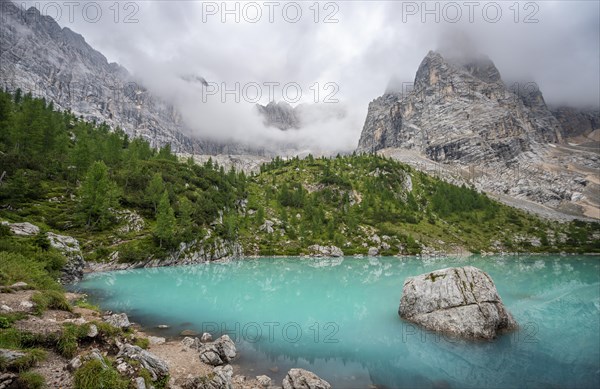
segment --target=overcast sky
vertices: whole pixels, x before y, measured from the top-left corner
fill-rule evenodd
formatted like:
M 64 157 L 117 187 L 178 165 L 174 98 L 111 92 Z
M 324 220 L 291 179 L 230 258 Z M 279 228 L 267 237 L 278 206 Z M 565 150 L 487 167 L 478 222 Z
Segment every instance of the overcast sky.
M 224 14 L 222 2 L 180 1 L 120 1 L 118 14 L 112 0 L 86 6 L 87 17 L 83 17 L 83 4 L 75 9 L 71 23 L 64 5 L 59 23 L 81 33 L 90 44 L 112 61 L 122 64 L 152 91 L 177 105 L 191 128 L 201 135 L 216 134 L 259 142 L 281 139 L 279 131 L 263 129 L 252 111 L 257 82 L 261 87 L 263 105 L 268 102 L 269 87 L 264 83 L 297 83 L 302 89 L 300 102 L 313 102 L 319 89 L 318 101 L 322 103 L 326 97 L 348 113 L 344 119 L 317 123 L 300 133 L 285 133 L 286 140 L 304 140 L 308 147 L 352 149 L 357 145 L 369 102 L 382 94 L 391 77 L 411 82 L 419 64 L 428 51 L 459 37 L 470 42 L 494 61 L 505 81 L 532 80 L 538 84 L 548 104 L 600 105 L 600 10 L 598 1 L 522 2 L 515 7 L 513 2 L 428 2 L 426 14 L 422 2 L 374 1 L 320 2 L 316 8 L 313 2 L 228 2 L 228 9 L 239 9 L 232 14 Z M 248 86 L 240 104 L 235 104 L 233 95 L 227 95 L 227 103 L 222 105 L 219 90 L 215 96 L 201 96 L 202 84 L 183 81 L 180 76 L 197 75 L 232 90 L 238 81 L 241 88 Z M 286 97 L 291 100 L 296 97 L 295 88 L 290 88 Z M 274 100 L 283 100 L 282 91 L 275 89 Z M 97 17 L 95 4 L 102 4 L 102 15 Z M 52 16 L 57 12 L 48 7 L 45 12 Z M 46 3 L 38 2 L 39 9 Z

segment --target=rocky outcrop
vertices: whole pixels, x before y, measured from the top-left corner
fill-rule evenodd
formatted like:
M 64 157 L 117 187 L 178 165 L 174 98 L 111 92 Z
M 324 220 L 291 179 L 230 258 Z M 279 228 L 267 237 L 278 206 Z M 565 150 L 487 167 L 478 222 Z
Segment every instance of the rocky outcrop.
M 320 378 L 315 374 L 309 371 L 303 369 L 295 368 L 289 371 L 283 381 L 282 385 L 283 389 L 330 389 L 331 385 L 326 381 Z
M 358 151 L 382 153 L 455 184 L 470 184 L 512 206 L 526 202 L 534 202 L 544 207 L 529 206 L 525 203 L 522 208 L 531 210 L 541 216 L 562 220 L 591 217 L 597 219 L 600 202 L 597 182 L 589 173 L 598 163 L 598 145 L 600 131 L 594 129 L 598 122 L 597 110 L 548 109 L 538 85 L 531 82 L 505 85 L 492 61 L 485 57 L 476 57 L 456 59 L 444 57 L 438 52 L 430 52 L 423 60 L 416 74 L 412 90 L 405 92 L 390 90 L 384 95 L 371 102 L 358 146 Z M 574 136 L 577 147 L 570 143 Z
M 330 246 L 312 245 L 308 247 L 309 253 L 310 251 L 310 256 L 315 257 L 342 257 L 344 254 L 342 250 L 338 247 L 333 245 Z
M 123 344 L 116 358 L 122 358 L 124 357 L 139 362 L 141 366 L 147 370 L 151 375 L 153 382 L 169 375 L 169 369 L 167 363 L 148 351 L 141 348 L 141 347 L 128 344 Z
M 67 258 L 67 262 L 62 270 L 60 281 L 64 284 L 67 284 L 79 281 L 83 276 L 83 270 L 86 263 L 83 257 L 78 241 L 72 237 L 48 232 L 47 237 L 51 246 L 62 252 Z
M 227 334 L 220 337 L 220 338 L 213 342 L 206 343 L 196 342 L 196 346 L 199 353 L 200 360 L 203 362 L 213 366 L 217 366 L 229 363 L 235 358 L 237 351 L 234 343 Z
M 104 321 L 114 327 L 125 329 L 130 327 L 131 325 L 127 315 L 124 313 L 120 313 L 122 314 L 114 314 L 107 316 L 104 317 Z
M 27 222 L 19 223 L 10 223 L 4 222 L 2 223 L 8 225 L 12 233 L 19 236 L 31 236 L 36 235 L 40 232 L 40 228 L 32 224 Z
M 493 282 L 489 275 L 481 270 L 471 266 L 457 268 L 448 268 L 409 278 L 405 280 L 398 313 L 402 318 L 420 325 L 427 329 L 461 337 L 475 339 L 491 339 L 496 337 L 499 333 L 517 328 L 517 324 L 504 306 Z
M 562 106 L 550 108 L 552 112 L 561 125 L 563 138 L 570 139 L 580 137 L 587 137 L 595 131 L 600 129 L 600 110 L 591 108 L 585 109 L 579 109 L 571 107 Z M 600 139 L 596 139 L 596 141 L 600 141 Z
M 224 366 L 218 366 L 214 368 L 212 374 L 207 377 L 197 377 L 189 378 L 182 386 L 183 389 L 232 389 L 233 368 L 229 364 Z
M 430 52 L 421 63 L 416 75 L 413 90 L 408 93 L 387 94 L 371 103 L 357 150 L 367 152 L 393 147 L 419 150 L 435 161 L 457 160 L 468 162 L 498 160 L 506 161 L 528 150 L 531 142 L 558 142 L 560 138 L 560 125 L 546 107 L 540 93 L 526 101 L 517 93 L 512 92 L 504 85 L 494 64 L 486 57 L 462 59 L 447 59 L 437 52 Z
M 149 258 L 143 261 L 128 263 L 121 263 L 117 261 L 118 257 L 118 252 L 111 256 L 112 261 L 104 263 L 96 263 L 88 262 L 86 271 L 91 272 L 96 272 L 142 268 L 149 268 L 167 266 L 187 265 L 207 262 L 211 261 L 242 257 L 244 253 L 241 244 L 236 241 L 230 241 L 217 237 L 212 238 L 210 235 L 203 239 L 193 241 L 189 243 L 181 243 L 179 249 L 165 258 Z
M 272 101 L 265 106 L 258 104 L 256 105 L 257 109 L 264 119 L 264 124 L 267 126 L 275 127 L 281 130 L 298 129 L 301 125 L 300 120 L 294 108 L 289 105 L 288 103 L 283 101 L 278 103 Z

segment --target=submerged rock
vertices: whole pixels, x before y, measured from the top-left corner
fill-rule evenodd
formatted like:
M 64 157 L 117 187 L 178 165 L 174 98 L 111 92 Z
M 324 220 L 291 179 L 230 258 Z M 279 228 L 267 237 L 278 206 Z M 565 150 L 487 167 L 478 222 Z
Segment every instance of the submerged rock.
M 493 282 L 489 275 L 481 270 L 471 266 L 457 268 L 447 268 L 409 278 L 404 282 L 403 292 L 398 313 L 402 318 L 420 325 L 430 330 L 447 333 L 461 337 L 491 339 L 496 337 L 498 333 L 517 328 L 517 324 L 504 306 Z
M 282 385 L 284 389 L 330 389 L 331 385 L 326 381 L 322 379 L 315 374 L 309 371 L 303 369 L 295 368 L 289 371 L 283 381 Z

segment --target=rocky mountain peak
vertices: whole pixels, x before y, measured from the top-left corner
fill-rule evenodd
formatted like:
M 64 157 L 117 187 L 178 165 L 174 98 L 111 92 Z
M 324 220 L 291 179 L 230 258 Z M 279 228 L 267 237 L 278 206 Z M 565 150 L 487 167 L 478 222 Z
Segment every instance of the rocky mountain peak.
M 470 167 L 469 175 L 475 176 L 478 169 L 488 169 L 477 173 L 483 178 L 479 188 L 503 195 L 512 194 L 556 208 L 562 207 L 569 212 L 590 215 L 599 202 L 598 196 L 589 195 L 592 186 L 584 174 L 598 159 L 597 155 L 588 153 L 599 137 L 597 130 L 597 110 L 577 111 L 561 108 L 552 112 L 548 107 L 538 86 L 532 82 L 523 82 L 505 85 L 496 66 L 490 59 L 482 55 L 452 56 L 430 51 L 423 60 L 417 71 L 413 90 L 408 93 L 387 93 L 371 102 L 358 146 L 358 152 L 375 152 L 382 149 L 398 149 L 398 154 L 435 162 L 437 166 Z M 573 153 L 571 141 L 565 142 L 568 137 L 577 137 L 576 143 L 587 145 Z M 576 171 L 571 170 L 570 166 L 578 166 Z
M 495 84 L 499 87 L 503 86 L 500 73 L 491 59 L 485 55 L 479 54 L 467 56 L 451 56 L 445 57 L 440 53 L 436 51 L 429 51 L 421 63 L 416 73 L 414 85 L 415 89 L 419 91 L 433 87 L 440 86 L 440 82 L 448 82 L 453 86 L 468 87 L 469 84 L 482 82 L 486 84 Z
M 272 101 L 265 106 L 258 104 L 256 106 L 259 112 L 264 118 L 264 123 L 265 125 L 278 128 L 282 130 L 296 129 L 300 128 L 301 124 L 300 117 L 294 108 L 285 101 L 278 102 Z
M 206 140 L 200 140 L 186 135 L 189 131 L 181 120 L 181 116 L 174 107 L 154 96 L 122 66 L 107 61 L 106 57 L 89 45 L 81 35 L 68 28 L 62 28 L 52 17 L 42 15 L 37 8 L 22 9 L 12 2 L 2 0 L 0 16 L 0 88 L 13 92 L 19 89 L 36 97 L 42 97 L 61 110 L 69 110 L 89 121 L 104 122 L 114 129 L 120 127 L 131 136 L 138 136 L 148 140 L 153 147 L 161 147 L 170 143 L 174 151 L 205 154 L 248 152 L 248 149 L 236 144 L 222 144 Z

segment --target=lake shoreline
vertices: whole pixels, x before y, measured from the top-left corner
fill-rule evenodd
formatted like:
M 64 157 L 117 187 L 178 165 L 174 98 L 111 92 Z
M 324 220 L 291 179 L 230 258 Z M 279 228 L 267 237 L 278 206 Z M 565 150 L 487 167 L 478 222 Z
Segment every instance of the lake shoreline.
M 239 261 L 270 258 L 295 258 L 301 260 L 320 258 L 375 258 L 388 257 L 401 259 L 404 258 L 426 259 L 437 258 L 482 256 L 480 257 L 499 256 L 503 257 L 536 256 L 558 255 L 562 257 L 579 256 L 600 257 L 600 253 L 542 253 L 538 252 L 522 253 L 515 252 L 491 253 L 484 253 L 478 254 L 470 253 L 451 253 L 431 255 L 404 255 L 382 256 L 355 255 L 329 256 L 299 255 L 301 256 L 277 255 L 230 257 L 226 257 L 207 261 L 187 262 L 173 262 L 166 260 L 152 260 L 129 263 L 121 263 L 117 261 L 103 262 L 93 262 L 87 261 L 83 270 L 83 275 L 98 273 L 102 273 L 116 271 L 149 268 L 175 267 L 215 263 L 226 263 L 232 261 Z

